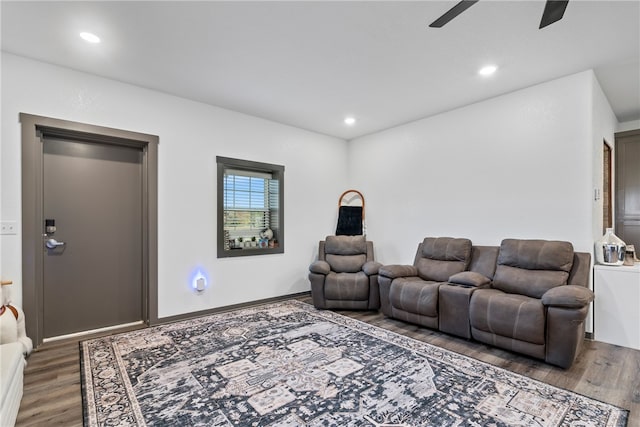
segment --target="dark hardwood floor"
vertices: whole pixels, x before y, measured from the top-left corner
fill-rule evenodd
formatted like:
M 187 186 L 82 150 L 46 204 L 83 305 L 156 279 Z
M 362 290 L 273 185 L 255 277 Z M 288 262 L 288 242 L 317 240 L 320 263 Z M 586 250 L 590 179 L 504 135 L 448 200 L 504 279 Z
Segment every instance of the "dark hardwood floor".
M 340 313 L 400 334 L 460 353 L 558 387 L 570 390 L 630 410 L 629 427 L 640 427 L 640 351 L 593 341 L 587 340 L 577 361 L 568 371 L 519 355 L 384 317 L 381 313 L 340 311 Z M 79 362 L 79 338 L 62 341 L 43 344 L 29 357 L 25 372 L 24 393 L 16 426 L 49 426 L 54 425 L 83 426 Z M 311 302 L 309 297 L 300 297 L 304 302 Z

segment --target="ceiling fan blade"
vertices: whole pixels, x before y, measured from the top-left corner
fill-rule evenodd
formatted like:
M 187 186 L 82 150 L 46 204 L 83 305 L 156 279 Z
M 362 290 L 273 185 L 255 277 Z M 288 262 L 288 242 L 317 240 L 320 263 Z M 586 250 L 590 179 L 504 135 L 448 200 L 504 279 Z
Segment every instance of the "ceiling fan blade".
M 547 0 L 545 6 L 539 28 L 541 29 L 561 19 L 567 7 L 568 0 Z
M 462 0 L 435 21 L 428 26 L 434 28 L 439 28 L 443 26 L 477 2 L 478 0 Z

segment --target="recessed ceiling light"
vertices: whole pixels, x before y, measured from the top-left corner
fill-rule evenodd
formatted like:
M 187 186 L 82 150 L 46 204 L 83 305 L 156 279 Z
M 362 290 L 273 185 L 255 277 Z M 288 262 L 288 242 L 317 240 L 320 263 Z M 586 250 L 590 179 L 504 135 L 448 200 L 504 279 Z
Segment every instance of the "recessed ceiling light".
M 100 42 L 100 38 L 94 34 L 87 32 L 81 32 L 80 35 L 81 38 L 90 43 L 98 43 Z
M 344 123 L 348 125 L 352 125 L 355 124 L 356 120 L 354 117 L 347 117 L 344 119 Z
M 493 65 L 489 65 L 482 67 L 478 72 L 480 75 L 485 76 L 489 76 L 493 74 L 494 74 L 497 69 L 497 66 Z

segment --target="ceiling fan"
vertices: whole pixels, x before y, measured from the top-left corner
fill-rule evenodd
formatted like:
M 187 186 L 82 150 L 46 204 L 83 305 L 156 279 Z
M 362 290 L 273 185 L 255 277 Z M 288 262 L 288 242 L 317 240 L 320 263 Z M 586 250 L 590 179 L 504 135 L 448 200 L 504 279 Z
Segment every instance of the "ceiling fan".
M 569 0 L 547 0 L 545 6 L 539 28 L 541 29 L 561 19 L 566 9 Z M 463 0 L 459 2 L 444 14 L 428 26 L 434 28 L 439 28 L 443 26 L 480 0 Z

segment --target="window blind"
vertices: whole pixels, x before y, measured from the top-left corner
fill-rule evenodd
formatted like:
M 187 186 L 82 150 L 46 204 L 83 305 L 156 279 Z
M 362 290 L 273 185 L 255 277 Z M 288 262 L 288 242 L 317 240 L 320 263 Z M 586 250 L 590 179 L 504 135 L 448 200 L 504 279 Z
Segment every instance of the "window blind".
M 250 232 L 254 234 L 266 228 L 271 227 L 270 220 L 271 216 L 270 212 L 274 202 L 272 191 L 275 187 L 277 194 L 277 180 L 273 180 L 271 174 L 254 171 L 247 171 L 227 169 L 224 174 L 224 198 L 223 202 L 224 208 L 224 229 L 233 232 Z M 275 202 L 277 206 L 277 196 Z

